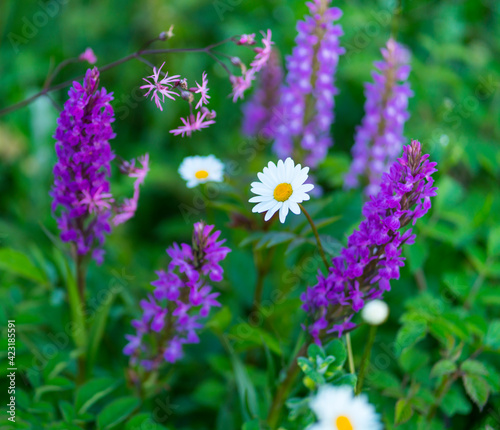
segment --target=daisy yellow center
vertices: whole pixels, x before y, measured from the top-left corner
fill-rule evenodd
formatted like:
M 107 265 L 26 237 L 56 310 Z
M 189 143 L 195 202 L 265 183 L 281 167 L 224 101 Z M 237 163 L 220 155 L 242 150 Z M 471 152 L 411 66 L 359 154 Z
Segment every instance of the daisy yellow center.
M 209 175 L 209 173 L 205 170 L 200 170 L 195 173 L 195 177 L 198 179 L 206 179 Z
M 292 186 L 288 183 L 282 183 L 278 185 L 277 185 L 274 191 L 273 195 L 275 200 L 282 202 L 286 201 L 292 195 L 293 191 Z
M 345 416 L 338 416 L 336 420 L 336 428 L 339 430 L 353 430 L 353 427 L 350 420 Z

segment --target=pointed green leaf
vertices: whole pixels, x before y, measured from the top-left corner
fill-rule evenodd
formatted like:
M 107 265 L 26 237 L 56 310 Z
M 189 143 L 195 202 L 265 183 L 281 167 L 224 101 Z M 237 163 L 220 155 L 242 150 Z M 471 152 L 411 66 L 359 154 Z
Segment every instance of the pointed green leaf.
M 83 414 L 96 402 L 108 394 L 118 385 L 116 380 L 111 378 L 97 378 L 89 381 L 80 387 L 76 393 L 75 408 L 79 414 Z
M 128 416 L 132 414 L 140 402 L 137 398 L 129 396 L 127 397 L 123 397 L 115 400 L 106 406 L 97 416 L 97 426 L 99 430 L 107 430 L 116 426 L 125 420 Z

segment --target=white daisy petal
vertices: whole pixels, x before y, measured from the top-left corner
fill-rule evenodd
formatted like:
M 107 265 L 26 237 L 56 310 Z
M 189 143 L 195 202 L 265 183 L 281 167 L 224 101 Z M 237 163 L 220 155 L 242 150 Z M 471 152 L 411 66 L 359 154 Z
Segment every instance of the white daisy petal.
M 294 169 L 294 165 L 293 161 L 289 156 L 285 161 L 285 180 L 289 183 L 291 183 L 293 178 Z
M 264 220 L 267 221 L 280 209 L 283 204 L 283 202 L 274 202 L 276 203 L 266 214 Z
M 262 195 L 258 195 L 258 196 L 253 197 L 250 199 L 249 200 L 250 203 L 257 203 L 271 200 L 269 196 Z
M 279 215 L 280 222 L 283 223 L 285 222 L 287 214 L 288 214 L 289 208 L 288 202 L 284 202 L 283 206 L 280 208 Z
M 252 212 L 256 212 L 261 213 L 268 210 L 273 208 L 273 207 L 277 202 L 273 200 L 269 200 L 269 201 L 258 203 L 252 210 Z
M 301 214 L 300 213 L 300 208 L 297 202 L 295 202 L 291 200 L 289 200 L 289 205 L 291 212 L 292 212 L 297 215 Z
M 300 191 L 306 193 L 310 191 L 314 188 L 314 185 L 312 184 L 305 184 L 301 186 Z
M 262 184 L 263 184 L 269 187 L 273 187 L 276 185 L 274 180 L 269 176 L 264 174 L 264 173 L 259 172 L 257 175 Z

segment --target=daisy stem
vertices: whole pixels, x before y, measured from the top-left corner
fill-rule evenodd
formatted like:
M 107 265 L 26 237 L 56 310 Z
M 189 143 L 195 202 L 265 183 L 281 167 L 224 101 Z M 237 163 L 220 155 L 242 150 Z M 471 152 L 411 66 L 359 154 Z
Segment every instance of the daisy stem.
M 350 332 L 346 333 L 346 346 L 348 354 L 348 358 L 349 368 L 351 374 L 355 374 L 355 370 L 353 354 L 350 333 L 348 333 Z
M 314 223 L 314 222 L 309 214 L 301 203 L 298 203 L 299 207 L 301 208 L 309 223 L 315 236 L 318 245 L 318 249 L 319 251 L 327 272 L 329 271 L 329 265 L 327 260 L 325 254 L 317 229 Z
M 371 351 L 373 346 L 374 341 L 376 336 L 377 326 L 371 325 L 369 331 L 368 340 L 366 344 L 359 370 L 356 388 L 355 392 L 357 396 L 361 393 L 364 379 L 365 372 L 370 360 Z

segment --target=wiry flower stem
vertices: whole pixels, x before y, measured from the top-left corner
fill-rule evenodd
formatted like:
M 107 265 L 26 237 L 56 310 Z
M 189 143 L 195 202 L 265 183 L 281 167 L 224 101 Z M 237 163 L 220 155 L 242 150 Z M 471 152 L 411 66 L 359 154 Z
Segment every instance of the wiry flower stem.
M 314 223 L 314 222 L 309 214 L 301 203 L 299 203 L 299 206 L 303 212 L 307 219 L 310 225 L 315 236 L 319 251 L 323 262 L 328 273 L 330 265 L 329 265 L 327 260 L 325 254 L 317 229 Z
M 113 62 L 107 64 L 99 68 L 100 73 L 101 72 L 112 69 L 124 63 L 134 59 L 144 62 L 142 56 L 162 54 L 181 52 L 196 53 L 205 53 L 213 58 L 212 50 L 217 47 L 230 42 L 235 41 L 238 37 L 233 37 L 207 46 L 203 48 L 179 48 L 157 49 L 141 49 Z M 51 92 L 65 88 L 71 85 L 75 80 L 79 80 L 86 76 L 82 74 L 56 85 L 44 85 L 43 89 L 29 98 L 2 109 L 0 109 L 0 117 L 20 109 L 30 104 L 40 97 L 46 95 Z M 46 80 L 50 84 L 62 67 L 59 67 L 59 69 L 54 71 Z

